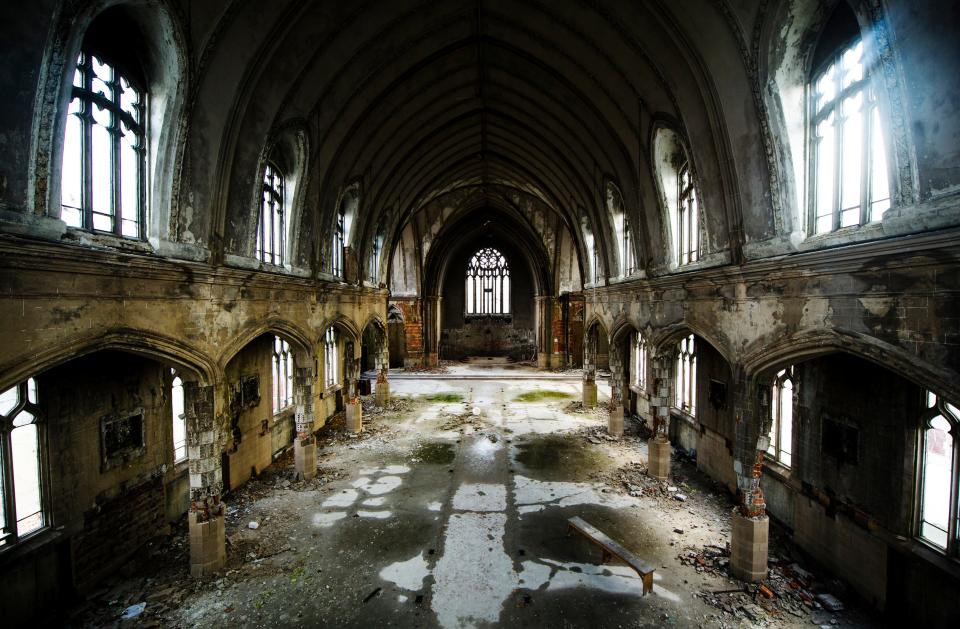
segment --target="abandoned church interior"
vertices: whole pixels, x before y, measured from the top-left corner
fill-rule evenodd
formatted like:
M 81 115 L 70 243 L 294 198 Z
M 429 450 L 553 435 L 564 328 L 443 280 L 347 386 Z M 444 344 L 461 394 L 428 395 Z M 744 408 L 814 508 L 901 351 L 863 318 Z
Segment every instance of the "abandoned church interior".
M 960 4 L 947 0 L 314 0 L 35 0 L 0 3 L 0 327 L 0 622 L 5 626 L 614 627 L 960 626 Z

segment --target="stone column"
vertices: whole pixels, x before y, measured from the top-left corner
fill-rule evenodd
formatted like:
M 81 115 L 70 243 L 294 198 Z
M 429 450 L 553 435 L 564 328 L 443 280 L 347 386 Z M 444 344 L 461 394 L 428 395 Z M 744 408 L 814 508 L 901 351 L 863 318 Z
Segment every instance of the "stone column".
M 536 309 L 537 367 L 544 370 L 551 368 L 552 362 L 553 339 L 552 335 L 553 323 L 553 305 L 554 299 L 550 296 L 539 295 L 535 297 Z
M 215 398 L 213 386 L 201 385 L 196 382 L 184 382 L 184 401 L 189 462 L 190 504 L 188 519 L 190 546 L 190 571 L 192 576 L 200 577 L 215 573 L 226 564 L 224 519 L 225 505 L 220 501 L 223 488 L 221 458 L 221 441 L 215 418 Z
M 759 581 L 767 576 L 769 529 L 769 518 L 766 513 L 763 492 L 760 485 L 766 451 L 769 446 L 769 430 L 772 422 L 770 412 L 770 387 L 758 384 L 754 400 L 750 399 L 748 382 L 741 366 L 733 368 L 734 376 L 735 457 L 734 466 L 737 477 L 740 504 L 732 514 L 730 571 L 733 576 L 745 581 Z
M 441 299 L 439 296 L 427 296 L 422 300 L 423 308 L 423 322 L 424 364 L 428 366 L 439 366 L 440 315 Z
M 344 346 L 344 352 L 345 362 L 343 391 L 345 408 L 345 422 L 347 430 L 357 433 L 362 432 L 362 407 L 359 395 L 359 358 L 355 354 L 355 345 L 353 341 L 345 341 Z
M 584 343 L 583 372 L 582 395 L 582 404 L 584 408 L 592 408 L 596 406 L 597 402 L 596 367 L 596 360 L 595 356 L 596 348 L 595 334 L 591 332 L 587 334 Z
M 378 328 L 377 346 L 375 360 L 375 366 L 377 373 L 375 400 L 376 405 L 382 407 L 386 405 L 390 399 L 390 385 L 388 380 L 389 364 L 389 346 L 386 331 L 380 331 Z
M 611 394 L 609 407 L 610 411 L 608 422 L 608 432 L 611 436 L 620 437 L 623 433 L 625 411 L 623 402 L 624 386 L 624 372 L 622 348 L 611 344 L 609 357 Z
M 293 395 L 295 406 L 295 424 L 296 434 L 294 443 L 295 465 L 295 471 L 296 477 L 308 480 L 315 476 L 317 465 L 317 456 L 315 439 L 313 435 L 314 416 L 313 389 L 315 380 L 313 366 L 302 367 L 296 366 Z
M 673 393 L 673 358 L 672 353 L 665 353 L 661 350 L 651 359 L 653 382 L 652 393 L 650 403 L 654 435 L 648 442 L 648 474 L 660 480 L 667 480 L 670 475 L 670 462 L 671 448 L 669 440 L 669 431 L 670 409 Z

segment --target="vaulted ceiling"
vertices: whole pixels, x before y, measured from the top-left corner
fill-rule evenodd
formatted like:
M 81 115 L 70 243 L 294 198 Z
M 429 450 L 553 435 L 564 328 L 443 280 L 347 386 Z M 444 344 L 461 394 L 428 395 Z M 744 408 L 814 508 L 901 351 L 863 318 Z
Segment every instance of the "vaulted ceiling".
M 738 247 L 742 207 L 769 208 L 764 146 L 751 89 L 744 35 L 758 18 L 752 6 L 729 7 L 725 0 L 618 2 L 543 2 L 536 0 L 377 0 L 361 3 L 238 0 L 230 3 L 189 2 L 187 18 L 194 58 L 195 97 L 189 109 L 189 158 L 182 185 L 191 190 L 190 212 L 181 211 L 182 230 L 224 240 L 227 250 L 241 251 L 249 239 L 252 201 L 258 193 L 257 170 L 270 139 L 293 128 L 305 137 L 307 159 L 303 206 L 307 212 L 297 234 L 302 264 L 313 265 L 321 258 L 339 195 L 346 185 L 360 183 L 361 201 L 351 240 L 361 254 L 377 232 L 392 243 L 408 218 L 438 196 L 463 187 L 512 187 L 535 196 L 560 214 L 582 243 L 583 216 L 608 257 L 613 232 L 604 208 L 604 182 L 616 182 L 639 238 L 641 261 L 663 253 L 664 228 L 651 164 L 651 137 L 658 125 L 669 125 L 687 137 L 702 191 L 712 249 L 719 252 Z M 756 237 L 766 237 L 770 221 L 765 218 L 752 227 Z M 502 208 L 503 195 L 487 194 L 485 205 Z

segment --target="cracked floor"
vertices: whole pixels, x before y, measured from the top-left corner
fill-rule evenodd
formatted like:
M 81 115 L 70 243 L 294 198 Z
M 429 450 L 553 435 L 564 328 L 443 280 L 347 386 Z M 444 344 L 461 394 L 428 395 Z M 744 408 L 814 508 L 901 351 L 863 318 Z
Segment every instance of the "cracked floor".
M 578 381 L 430 379 L 399 379 L 392 384 L 394 397 L 407 400 L 402 410 L 371 416 L 369 433 L 359 439 L 336 437 L 319 451 L 320 478 L 312 483 L 290 482 L 285 460 L 274 465 L 274 473 L 227 498 L 228 568 L 223 575 L 198 582 L 177 593 L 172 605 L 149 593 L 164 585 L 163 579 L 144 572 L 132 601 L 145 597 L 148 606 L 135 623 L 148 626 L 257 626 L 420 627 L 549 626 L 554 627 L 739 626 L 740 621 L 693 596 L 694 591 L 730 588 L 729 580 L 682 565 L 676 556 L 683 545 L 724 544 L 728 538 L 729 497 L 717 491 L 693 489 L 690 501 L 683 505 L 623 493 L 608 482 L 618 468 L 647 461 L 644 443 L 633 436 L 618 442 L 583 438 L 606 424 L 602 412 L 577 411 Z M 599 550 L 583 538 L 568 535 L 566 519 L 578 515 L 656 566 L 653 595 L 642 596 L 642 582 L 633 571 L 615 560 L 602 565 Z M 532 402 L 516 402 L 517 395 L 539 391 L 568 396 Z

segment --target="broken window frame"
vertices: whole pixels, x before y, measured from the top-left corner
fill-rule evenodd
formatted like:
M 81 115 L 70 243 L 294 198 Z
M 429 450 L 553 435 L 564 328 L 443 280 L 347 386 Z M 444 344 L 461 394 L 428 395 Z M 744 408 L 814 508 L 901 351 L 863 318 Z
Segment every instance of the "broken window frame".
M 339 368 L 338 335 L 334 327 L 330 326 L 325 333 L 324 354 L 324 369 L 325 387 L 328 389 L 335 387 L 339 382 Z
M 147 144 L 146 113 L 147 92 L 137 81 L 119 71 L 114 63 L 88 48 L 84 48 L 78 54 L 64 134 L 61 176 L 61 220 L 71 227 L 133 240 L 145 240 L 146 206 L 146 148 Z M 102 175 L 95 167 L 94 126 L 104 127 L 109 135 L 109 166 L 108 207 L 95 207 L 95 179 Z M 138 171 L 133 178 L 136 189 L 130 192 L 124 185 L 124 150 L 131 150 L 135 157 L 132 163 Z M 73 172 L 80 189 L 71 191 L 79 194 L 79 207 L 67 203 L 69 172 Z M 96 74 L 93 60 L 107 69 L 108 77 L 105 81 Z M 96 122 L 97 112 L 105 112 L 109 119 L 109 126 Z M 97 227 L 101 216 L 111 223 L 108 229 Z M 72 117 L 79 121 L 79 137 L 70 138 L 77 130 Z M 135 95 L 131 102 L 124 102 L 124 95 L 129 92 Z M 128 134 L 134 140 L 128 146 L 123 139 Z M 132 202 L 133 208 L 125 207 L 126 202 Z M 80 153 L 71 155 L 71 149 Z
M 677 169 L 677 232 L 676 243 L 679 266 L 691 264 L 699 260 L 700 248 L 700 222 L 698 198 L 692 170 L 688 159 Z
M 263 263 L 278 266 L 285 266 L 287 259 L 287 233 L 285 203 L 285 179 L 283 173 L 273 161 L 267 161 L 264 170 L 261 195 L 261 199 L 256 238 L 255 256 Z
M 925 391 L 925 408 L 921 416 L 917 453 L 916 510 L 915 533 L 917 539 L 934 550 L 952 557 L 960 557 L 960 443 L 960 409 L 933 392 Z M 949 427 L 948 434 L 951 439 L 949 457 L 950 465 L 947 496 L 938 495 L 935 500 L 928 500 L 926 494 L 928 454 L 932 430 L 936 430 L 932 423 L 941 418 Z M 926 507 L 928 503 L 942 504 L 946 502 L 947 527 L 944 529 L 933 522 L 926 519 Z M 942 532 L 945 540 L 942 544 L 925 533 L 925 525 L 931 526 Z
M 380 267 L 382 252 L 383 240 L 383 236 L 375 236 L 372 242 L 372 247 L 370 259 L 369 277 L 371 282 L 375 285 L 379 284 L 380 274 Z
M 332 238 L 331 265 L 331 274 L 337 278 L 343 278 L 344 274 L 345 258 L 344 254 L 345 240 L 345 227 L 346 217 L 344 208 L 340 207 L 337 211 L 336 216 L 336 222 Z
M 773 379 L 771 387 L 771 402 L 770 406 L 771 420 L 771 427 L 768 435 L 770 440 L 766 454 L 768 458 L 787 468 L 792 467 L 793 437 L 794 420 L 796 416 L 797 382 L 794 367 L 790 366 L 779 371 Z M 790 410 L 785 413 L 786 408 Z
M 171 406 L 173 461 L 177 464 L 187 460 L 188 456 L 187 449 L 184 387 L 182 378 L 178 375 L 175 370 L 171 369 L 172 380 L 171 385 Z M 178 439 L 178 434 L 183 436 Z
M 697 379 L 696 350 L 695 334 L 690 334 L 679 341 L 676 347 L 675 376 L 674 380 L 675 386 L 674 404 L 676 409 L 692 417 L 696 416 L 697 397 L 696 392 Z
M 294 372 L 294 363 L 293 354 L 288 342 L 280 337 L 275 335 L 273 345 L 272 355 L 273 381 L 272 409 L 275 416 L 293 405 Z
M 841 229 L 856 228 L 881 219 L 883 212 L 892 206 L 891 181 L 888 169 L 888 160 L 877 94 L 863 39 L 858 36 L 844 42 L 818 67 L 811 74 L 807 88 L 808 132 L 808 233 L 817 236 L 833 233 Z M 845 150 L 854 148 L 859 157 L 859 174 L 856 192 L 857 206 L 851 205 L 845 208 L 843 182 L 847 180 Z M 826 184 L 827 172 L 820 172 L 821 148 L 828 136 L 819 132 L 821 125 L 827 126 L 832 147 L 827 144 L 832 164 L 829 170 L 831 190 L 821 209 L 820 191 Z M 844 138 L 845 129 L 850 130 L 848 123 L 854 117 L 843 112 L 843 104 L 859 97 L 861 105 L 858 113 L 860 128 L 860 142 L 851 142 Z M 859 79 L 853 79 L 845 86 L 844 58 L 860 47 Z M 833 96 L 820 103 L 821 81 L 830 86 Z M 853 216 L 855 211 L 857 220 L 844 223 L 844 215 Z
M 0 399 L 5 403 L 13 403 L 6 412 L 0 412 L 0 551 L 51 526 L 49 511 L 47 507 L 48 494 L 47 490 L 46 439 L 45 423 L 38 406 L 39 392 L 36 379 L 30 378 L 2 392 Z M 25 516 L 18 514 L 16 494 L 17 489 L 16 474 L 17 463 L 14 453 L 14 431 L 34 426 L 36 449 L 35 455 L 36 479 L 35 489 L 37 494 L 37 511 Z M 39 523 L 30 529 L 20 530 L 20 522 L 39 516 Z M 22 422 L 24 415 L 30 419 Z M 17 449 L 22 455 L 23 447 Z M 22 474 L 27 472 L 21 468 Z
M 467 266 L 465 277 L 465 297 L 464 301 L 465 317 L 502 317 L 511 315 L 511 281 L 509 264 L 506 258 L 498 249 L 491 247 L 483 247 L 472 256 Z

